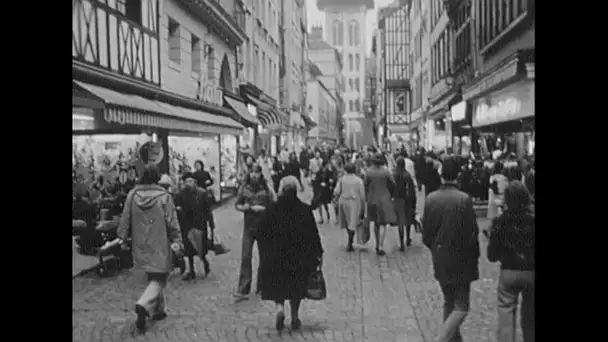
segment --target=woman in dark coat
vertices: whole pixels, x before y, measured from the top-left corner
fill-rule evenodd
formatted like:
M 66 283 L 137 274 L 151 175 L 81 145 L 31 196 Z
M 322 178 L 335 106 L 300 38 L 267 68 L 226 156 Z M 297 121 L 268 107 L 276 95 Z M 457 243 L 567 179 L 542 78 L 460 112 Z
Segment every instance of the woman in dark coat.
M 405 168 L 405 159 L 402 157 L 398 157 L 396 164 L 396 169 L 393 173 L 393 177 L 395 181 L 395 192 L 394 197 L 395 209 L 397 216 L 397 221 L 400 245 L 400 251 L 405 251 L 405 244 L 410 247 L 411 243 L 411 225 L 415 223 L 416 205 L 416 191 L 414 182 L 411 175 L 409 173 Z M 407 240 L 404 239 L 406 236 Z
M 282 330 L 284 326 L 285 315 L 284 310 L 284 302 L 289 299 L 291 312 L 291 329 L 296 330 L 300 329 L 299 309 L 301 301 L 306 297 L 308 279 L 311 273 L 321 266 L 323 251 L 320 238 L 311 207 L 300 201 L 297 195 L 299 183 L 295 177 L 287 176 L 281 180 L 278 201 L 269 207 L 264 218 L 260 222 L 258 226 L 259 236 L 258 241 L 260 257 L 261 291 L 261 299 L 274 301 L 277 306 L 276 326 L 277 330 Z
M 441 178 L 433 160 L 426 160 L 426 193 L 427 197 L 431 192 L 438 190 L 441 185 Z
M 271 178 L 273 185 L 273 190 L 276 192 L 274 193 L 278 192 L 279 183 L 281 179 L 284 175 L 284 168 L 282 164 L 276 156 L 272 156 L 272 165 Z
M 301 181 L 300 173 L 300 169 L 301 167 L 299 162 L 298 161 L 297 156 L 295 152 L 291 152 L 289 156 L 289 162 L 285 164 L 284 169 L 284 173 L 283 177 L 290 175 L 294 177 L 298 180 L 300 186 L 300 190 L 303 191 L 303 185 Z
M 313 200 L 311 204 L 314 210 L 318 208 L 319 210 L 320 224 L 324 224 L 323 215 L 323 207 L 327 215 L 327 220 L 330 221 L 330 214 L 328 205 L 331 201 L 336 181 L 336 175 L 329 161 L 323 161 L 323 167 L 317 172 L 313 184 Z
M 182 177 L 185 184 L 184 188 L 175 197 L 175 201 L 185 249 L 185 256 L 188 257 L 188 271 L 183 280 L 187 281 L 196 279 L 196 273 L 194 261 L 194 256 L 198 255 L 203 263 L 204 267 L 205 277 L 210 273 L 210 265 L 206 257 L 208 247 L 208 243 L 207 239 L 209 226 L 209 218 L 211 214 L 211 203 L 209 203 L 209 197 L 205 190 L 197 185 L 196 179 L 194 173 L 187 173 Z M 202 250 L 197 251 L 190 241 L 188 235 L 191 229 L 197 229 L 202 231 Z

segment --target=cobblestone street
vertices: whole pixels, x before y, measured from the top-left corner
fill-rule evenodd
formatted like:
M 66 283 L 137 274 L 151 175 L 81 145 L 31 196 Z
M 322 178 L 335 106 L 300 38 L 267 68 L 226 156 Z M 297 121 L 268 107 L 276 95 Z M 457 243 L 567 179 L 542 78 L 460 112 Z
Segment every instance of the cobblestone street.
M 177 276 L 171 278 L 166 292 L 168 319 L 152 324 L 144 335 L 134 333 L 134 304 L 144 287 L 144 275 L 136 271 L 125 271 L 114 277 L 102 279 L 92 274 L 73 279 L 73 332 L 75 341 L 325 341 L 432 341 L 442 318 L 442 296 L 438 285 L 433 278 L 430 252 L 422 245 L 420 234 L 414 234 L 413 244 L 404 252 L 398 252 L 396 227 L 388 231 L 386 247 L 387 256 L 379 257 L 375 254 L 373 241 L 351 253 L 345 251 L 345 236 L 336 226 L 327 223 L 319 227 L 325 252 L 324 271 L 328 287 L 328 299 L 319 302 L 304 301 L 301 313 L 303 325 L 300 331 L 291 333 L 288 328 L 280 336 L 274 328 L 274 305 L 253 296 L 248 300 L 235 304 L 232 295 L 237 282 L 240 254 L 240 239 L 242 227 L 242 214 L 235 211 L 232 200 L 216 210 L 217 232 L 232 251 L 226 255 L 211 258 L 212 272 L 208 278 L 185 283 Z M 482 242 L 481 279 L 472 284 L 472 308 L 462 330 L 465 341 L 494 341 L 496 322 L 496 286 L 499 270 L 497 265 L 488 263 L 485 257 L 485 237 L 479 235 Z M 480 219 L 480 229 L 487 225 L 487 221 Z M 304 197 L 311 196 L 308 190 Z

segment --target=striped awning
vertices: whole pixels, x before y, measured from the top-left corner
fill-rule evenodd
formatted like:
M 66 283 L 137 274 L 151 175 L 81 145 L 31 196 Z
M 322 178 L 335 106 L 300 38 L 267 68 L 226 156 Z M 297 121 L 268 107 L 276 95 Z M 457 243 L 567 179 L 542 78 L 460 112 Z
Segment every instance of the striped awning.
M 174 131 L 238 135 L 242 132 L 243 126 L 230 118 L 212 114 L 197 110 L 180 107 L 134 95 L 120 93 L 110 89 L 77 81 L 73 81 L 76 85 L 103 100 L 105 107 L 103 111 L 103 119 L 107 124 L 129 125 L 162 128 Z
M 250 96 L 247 96 L 250 101 L 256 105 L 257 109 L 257 117 L 258 119 L 264 127 L 282 125 L 287 123 L 289 119 L 286 115 L 280 112 L 274 107 Z

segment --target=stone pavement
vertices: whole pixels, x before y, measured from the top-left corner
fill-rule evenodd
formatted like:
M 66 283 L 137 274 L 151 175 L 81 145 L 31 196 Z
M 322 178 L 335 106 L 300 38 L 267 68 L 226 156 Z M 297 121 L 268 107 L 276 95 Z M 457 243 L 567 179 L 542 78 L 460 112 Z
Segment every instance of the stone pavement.
M 173 276 L 166 291 L 168 319 L 153 323 L 142 336 L 134 332 L 133 305 L 145 286 L 144 275 L 136 271 L 126 271 L 114 277 L 101 279 L 93 274 L 75 278 L 73 282 L 73 327 L 74 341 L 250 341 L 349 341 L 362 342 L 405 341 L 409 342 L 432 341 L 442 318 L 442 296 L 437 283 L 433 280 L 430 253 L 422 244 L 419 234 L 414 234 L 413 244 L 404 252 L 398 252 L 396 228 L 389 231 L 385 248 L 388 254 L 384 257 L 375 256 L 373 241 L 351 253 L 345 252 L 343 232 L 333 225 L 327 223 L 319 227 L 325 252 L 324 271 L 328 288 L 328 297 L 324 302 L 306 301 L 302 304 L 301 317 L 303 324 L 301 331 L 292 332 L 288 329 L 279 335 L 274 328 L 274 305 L 255 296 L 246 301 L 235 304 L 232 295 L 238 276 L 242 214 L 235 211 L 232 200 L 216 210 L 218 233 L 232 251 L 226 255 L 211 258 L 212 272 L 208 278 L 187 283 Z M 485 237 L 479 236 L 482 242 L 481 279 L 472 284 L 472 308 L 462 330 L 465 341 L 495 341 L 496 313 L 495 304 L 498 267 L 485 259 Z M 303 196 L 310 198 L 310 189 Z M 482 228 L 488 221 L 480 221 Z

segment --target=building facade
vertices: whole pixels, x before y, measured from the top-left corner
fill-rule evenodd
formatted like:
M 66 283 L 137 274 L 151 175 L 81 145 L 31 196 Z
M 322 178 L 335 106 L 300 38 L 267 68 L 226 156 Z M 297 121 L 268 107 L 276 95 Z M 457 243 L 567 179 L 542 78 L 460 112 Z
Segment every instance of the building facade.
M 225 104 L 234 111 L 233 120 L 240 121 L 246 126 L 257 121 L 246 111 L 243 99 L 239 95 L 237 56 L 238 49 L 246 40 L 245 27 L 240 25 L 236 18 L 237 9 L 233 1 L 227 1 L 194 3 L 182 0 L 164 0 L 162 8 L 160 40 L 162 69 L 161 88 L 201 102 L 221 107 Z M 185 156 L 191 167 L 196 160 L 201 160 L 215 179 L 214 184 L 216 192 L 220 193 L 220 185 L 237 173 L 238 163 L 238 140 L 245 135 L 222 135 L 206 134 L 195 136 L 186 136 L 181 134 L 169 136 L 169 144 L 175 153 Z M 175 172 L 179 170 L 179 165 L 174 165 Z
M 213 5 L 202 2 L 194 5 L 187 1 L 131 0 L 120 1 L 106 0 L 78 0 L 72 2 L 73 24 L 72 73 L 73 77 L 73 135 L 94 137 L 103 134 L 119 135 L 125 137 L 101 147 L 102 153 L 112 152 L 105 155 L 113 166 L 132 163 L 143 168 L 143 156 L 133 156 L 133 160 L 112 159 L 129 139 L 136 134 L 147 138 L 137 143 L 149 142 L 163 151 L 154 159 L 163 173 L 173 174 L 177 163 L 189 163 L 182 158 L 176 157 L 171 137 L 182 136 L 201 138 L 212 136 L 213 146 L 194 157 L 208 157 L 218 184 L 223 182 L 222 175 L 229 175 L 232 165 L 221 165 L 221 140 L 235 140 L 244 127 L 240 122 L 240 114 L 223 102 L 223 90 L 233 91 L 234 52 L 230 46 L 239 46 L 246 38 L 245 33 L 237 26 L 229 13 L 217 3 Z M 207 26 L 213 26 L 220 40 L 204 34 L 205 28 L 195 22 L 205 21 Z M 205 45 L 216 52 L 214 63 L 207 63 L 205 59 Z M 182 17 L 174 11 L 189 4 L 188 15 Z M 204 75 L 212 68 L 215 78 L 209 83 Z M 222 191 L 215 191 L 216 198 L 222 198 Z M 198 52 L 200 59 L 191 58 Z M 107 168 L 106 162 L 98 167 Z
M 333 130 L 338 133 L 336 143 L 343 144 L 343 140 L 346 132 L 343 125 L 344 101 L 342 97 L 344 93 L 345 83 L 343 73 L 343 62 L 342 57 L 336 49 L 323 40 L 323 28 L 316 26 L 311 29 L 308 45 L 308 57 L 310 62 L 318 67 L 320 71 L 320 75 L 314 76 L 322 82 L 325 87 L 331 91 L 337 103 L 334 126 Z M 307 98 L 307 110 L 316 104 L 311 99 Z
M 338 133 L 335 129 L 335 125 L 337 112 L 337 101 L 332 90 L 325 86 L 323 82 L 324 76 L 320 68 L 309 60 L 307 67 L 307 74 L 308 78 L 307 83 L 308 114 L 311 120 L 317 123 L 309 132 L 306 141 L 307 146 L 316 146 L 324 143 L 332 145 L 337 143 L 338 139 Z
M 428 107 L 424 108 L 424 97 L 421 111 L 426 125 L 421 124 L 424 146 L 428 149 L 452 151 L 459 154 L 467 155 L 471 152 L 486 154 L 496 150 L 515 154 L 520 157 L 534 152 L 534 23 L 535 1 L 505 0 L 497 7 L 494 2 L 475 0 L 451 1 L 431 0 L 430 5 L 430 33 L 431 87 Z M 415 114 L 420 96 L 413 96 Z M 411 15 L 415 15 L 415 11 L 418 1 L 413 1 Z M 418 82 L 415 62 L 413 80 Z M 412 88 L 415 95 L 419 86 Z
M 534 117 L 535 93 L 534 75 L 535 23 L 535 0 L 512 0 L 504 1 L 501 7 L 492 2 L 473 0 L 470 6 L 473 36 L 473 56 L 476 66 L 476 76 L 462 87 L 462 97 L 471 107 L 471 123 L 474 133 L 474 147 L 477 152 L 486 152 L 496 150 L 515 154 L 519 157 L 534 153 L 535 140 Z M 457 2 L 450 2 L 450 16 L 456 20 L 459 14 Z
M 366 17 L 367 11 L 374 8 L 374 0 L 317 0 L 317 8 L 325 13 L 324 34 L 324 40 L 337 49 L 343 57 L 345 67 L 343 73 L 346 85 L 343 98 L 346 106 L 344 115 L 346 128 L 346 140 L 353 144 L 352 134 L 357 133 L 361 136 L 362 130 L 361 119 L 365 119 L 363 111 L 363 103 L 365 96 L 364 84 L 365 80 L 365 59 L 367 51 L 365 36 L 366 29 Z
M 304 0 L 280 0 L 282 5 L 280 32 L 281 40 L 280 95 L 280 106 L 290 115 L 289 130 L 286 136 L 287 140 L 284 144 L 292 151 L 299 152 L 305 142 L 305 136 L 308 132 L 307 119 L 303 117 L 307 114 L 305 108 L 305 101 L 307 88 L 304 70 L 304 62 L 307 57 L 306 51 L 307 33 L 306 9 Z
M 388 145 L 390 141 L 394 142 L 405 139 L 409 141 L 410 85 L 407 70 L 408 62 L 409 28 L 408 22 L 409 4 L 395 3 L 378 10 L 378 28 L 380 40 L 380 49 L 382 57 L 381 65 L 382 71 L 382 82 L 383 122 L 384 127 L 383 131 L 386 136 L 384 143 Z
M 280 109 L 279 97 L 280 85 L 280 65 L 281 54 L 279 25 L 281 20 L 281 0 L 235 0 L 242 9 L 248 40 L 240 48 L 244 57 L 239 62 L 239 66 L 243 71 L 244 76 L 240 81 L 240 93 L 247 101 L 247 109 L 262 122 L 253 133 L 254 137 L 255 153 L 262 150 L 271 155 L 275 155 L 279 152 L 281 145 L 281 134 L 286 133 L 289 122 L 289 115 Z
M 430 27 L 429 23 L 430 11 L 429 1 L 416 0 L 412 0 L 409 12 L 410 38 L 409 48 L 408 66 L 410 78 L 411 98 L 411 126 L 412 131 L 411 138 L 415 141 L 416 145 L 430 150 L 432 146 L 432 141 L 428 137 L 433 135 L 433 128 L 426 120 L 428 110 L 430 109 L 430 95 L 431 89 L 430 70 L 431 66 L 430 57 Z

